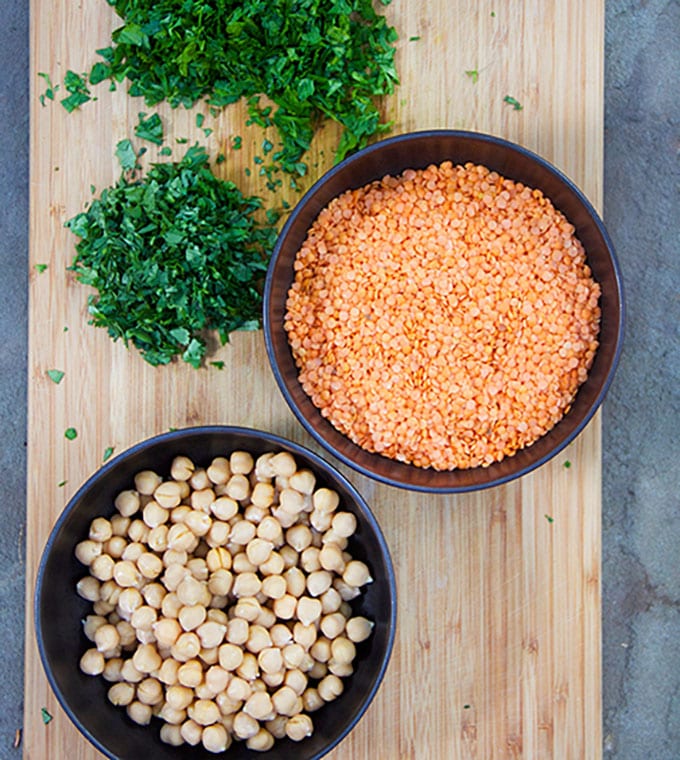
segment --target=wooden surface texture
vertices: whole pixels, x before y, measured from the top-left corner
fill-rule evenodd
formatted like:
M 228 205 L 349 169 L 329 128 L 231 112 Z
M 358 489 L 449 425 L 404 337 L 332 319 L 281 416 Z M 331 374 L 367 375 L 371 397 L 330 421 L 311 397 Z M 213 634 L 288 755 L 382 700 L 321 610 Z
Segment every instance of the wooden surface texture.
M 442 760 L 508 758 L 577 760 L 601 757 L 600 574 L 601 444 L 599 414 L 573 445 L 547 465 L 516 483 L 472 495 L 435 497 L 377 485 L 343 468 L 371 505 L 384 530 L 396 567 L 399 596 L 398 631 L 394 653 L 382 688 L 358 727 L 329 758 Z M 62 225 L 91 199 L 91 184 L 99 191 L 118 180 L 115 142 L 132 134 L 143 102 L 101 85 L 93 91 L 98 98 L 70 116 L 57 102 L 39 105 L 43 71 L 59 83 L 67 70 L 87 71 L 119 22 L 104 0 L 32 0 L 31 49 L 32 118 L 31 155 L 29 405 L 27 504 L 27 596 L 24 757 L 34 760 L 89 760 L 100 756 L 72 727 L 49 690 L 37 653 L 32 620 L 33 585 L 42 547 L 57 516 L 82 482 L 101 465 L 104 450 L 111 445 L 118 453 L 137 441 L 171 428 L 207 422 L 262 427 L 318 449 L 296 421 L 279 394 L 267 363 L 261 332 L 239 334 L 211 358 L 225 361 L 225 368 L 196 370 L 181 364 L 155 369 L 87 323 L 86 289 L 65 270 L 73 257 L 75 237 Z M 385 114 L 396 121 L 393 133 L 441 127 L 477 130 L 510 138 L 546 157 L 575 181 L 597 207 L 602 197 L 603 90 L 603 1 L 485 0 L 395 0 L 384 11 L 400 33 L 397 61 L 402 85 L 385 103 Z M 196 127 L 194 112 L 159 108 L 175 159 L 181 153 L 175 137 L 201 140 L 215 157 L 238 133 L 244 148 L 215 169 L 220 176 L 235 180 L 245 192 L 268 195 L 252 161 L 264 138 L 258 128 L 245 126 L 245 109 L 236 104 L 214 119 L 205 109 L 209 139 Z M 330 166 L 336 129 L 323 129 L 310 158 L 312 180 Z M 66 372 L 58 386 L 45 375 L 52 367 Z M 502 99 L 514 96 L 524 108 L 516 111 Z M 43 706 L 55 717 L 47 726 L 40 717 Z M 75 426 L 77 440 L 65 440 L 64 430 Z M 476 84 L 465 71 L 479 71 Z M 159 149 L 148 143 L 152 161 Z

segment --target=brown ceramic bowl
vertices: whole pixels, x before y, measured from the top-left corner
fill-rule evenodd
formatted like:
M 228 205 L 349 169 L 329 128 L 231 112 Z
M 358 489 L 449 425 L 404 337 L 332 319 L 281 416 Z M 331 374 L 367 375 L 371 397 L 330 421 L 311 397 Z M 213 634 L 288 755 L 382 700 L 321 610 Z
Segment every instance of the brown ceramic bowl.
M 464 492 L 495 486 L 526 474 L 546 462 L 571 442 L 588 423 L 605 397 L 617 365 L 622 343 L 623 309 L 621 279 L 613 247 L 602 222 L 589 201 L 567 177 L 540 157 L 517 145 L 498 138 L 477 133 L 441 130 L 404 134 L 373 144 L 334 167 L 311 188 L 297 205 L 280 234 L 268 269 L 264 297 L 264 333 L 268 355 L 279 388 L 297 418 L 316 440 L 339 459 L 365 475 L 391 485 L 427 492 Z M 508 178 L 541 190 L 573 225 L 583 246 L 594 277 L 601 287 L 601 325 L 598 350 L 587 380 L 580 388 L 570 410 L 551 430 L 530 446 L 490 466 L 447 471 L 418 468 L 362 449 L 333 427 L 319 412 L 298 381 L 298 373 L 283 325 L 288 291 L 294 279 L 293 263 L 312 223 L 330 200 L 347 190 L 361 187 L 388 174 L 398 174 L 408 168 L 419 169 L 447 160 L 459 164 L 470 162 L 482 164 Z
M 392 650 L 396 624 L 396 592 L 394 572 L 389 551 L 379 527 L 366 502 L 345 477 L 315 453 L 275 435 L 247 428 L 208 426 L 170 432 L 139 443 L 103 465 L 72 497 L 53 529 L 45 547 L 38 573 L 34 602 L 36 633 L 41 659 L 50 684 L 64 710 L 84 736 L 106 757 L 118 760 L 139 760 L 204 759 L 217 757 L 200 746 L 170 746 L 159 739 L 160 721 L 154 718 L 149 726 L 138 726 L 128 718 L 123 708 L 113 706 L 106 697 L 110 684 L 101 677 L 84 675 L 78 667 L 82 653 L 92 645 L 82 633 L 82 619 L 91 612 L 92 605 L 77 595 L 75 585 L 88 571 L 74 556 L 75 545 L 86 537 L 93 517 L 114 514 L 113 499 L 122 490 L 132 487 L 134 474 L 148 468 L 167 474 L 173 458 L 181 453 L 206 466 L 213 457 L 226 455 L 236 449 L 244 449 L 256 455 L 269 451 L 289 451 L 301 467 L 308 467 L 315 473 L 318 485 L 336 489 L 346 510 L 356 514 L 358 528 L 348 547 L 354 558 L 367 562 L 374 580 L 352 604 L 356 614 L 364 615 L 376 623 L 370 638 L 358 645 L 354 673 L 345 680 L 345 689 L 339 698 L 313 714 L 314 732 L 308 739 L 296 743 L 287 738 L 276 742 L 271 750 L 259 753 L 247 749 L 244 742 L 235 742 L 220 756 L 233 760 L 258 757 L 264 760 L 317 760 L 343 739 L 361 718 L 382 682 Z

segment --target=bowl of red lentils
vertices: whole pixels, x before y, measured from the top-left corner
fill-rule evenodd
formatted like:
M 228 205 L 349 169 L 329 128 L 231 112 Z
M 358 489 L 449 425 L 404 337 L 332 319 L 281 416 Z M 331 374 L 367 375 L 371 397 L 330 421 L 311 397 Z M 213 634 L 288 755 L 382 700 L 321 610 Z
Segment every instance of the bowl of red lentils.
M 556 455 L 582 431 L 603 401 L 618 362 L 622 342 L 623 306 L 620 272 L 611 241 L 595 209 L 571 180 L 541 157 L 512 142 L 479 133 L 439 130 L 398 135 L 367 147 L 330 170 L 301 199 L 282 230 L 270 261 L 265 288 L 263 322 L 268 357 L 281 393 L 300 422 L 315 439 L 341 461 L 365 475 L 390 485 L 427 492 L 465 492 L 499 485 L 530 472 Z
M 345 738 L 363 715 L 382 682 L 392 650 L 396 624 L 395 576 L 387 544 L 368 505 L 346 478 L 317 454 L 279 436 L 248 428 L 208 426 L 170 432 L 138 443 L 100 468 L 71 499 L 49 535 L 39 568 L 34 603 L 37 644 L 48 681 L 66 714 L 97 749 L 109 758 L 206 758 L 225 753 L 230 758 L 319 759 Z

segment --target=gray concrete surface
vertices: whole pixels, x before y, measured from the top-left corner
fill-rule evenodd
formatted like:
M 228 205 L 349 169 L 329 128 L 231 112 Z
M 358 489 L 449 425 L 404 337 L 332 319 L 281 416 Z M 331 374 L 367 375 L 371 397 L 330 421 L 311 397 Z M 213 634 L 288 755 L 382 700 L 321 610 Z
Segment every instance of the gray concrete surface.
M 603 628 L 605 760 L 678 760 L 680 756 L 680 411 L 680 97 L 680 4 L 679 0 L 608 0 L 606 35 L 605 170 L 605 220 L 618 251 L 626 285 L 628 312 L 626 343 L 621 365 L 604 409 Z M 0 471 L 2 475 L 2 528 L 0 532 L 0 714 L 0 759 L 21 756 L 11 745 L 22 720 L 24 482 L 26 461 L 25 443 L 28 172 L 28 4 L 0 0 L 0 272 L 0 442 Z

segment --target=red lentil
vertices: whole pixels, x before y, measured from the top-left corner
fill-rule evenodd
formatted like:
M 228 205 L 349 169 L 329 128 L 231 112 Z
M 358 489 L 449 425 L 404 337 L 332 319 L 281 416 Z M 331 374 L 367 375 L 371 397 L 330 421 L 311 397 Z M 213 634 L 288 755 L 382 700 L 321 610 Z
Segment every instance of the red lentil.
M 303 387 L 324 417 L 363 449 L 418 466 L 443 470 L 487 466 L 529 445 L 553 427 L 567 412 L 592 363 L 598 345 L 600 288 L 586 263 L 584 251 L 569 222 L 540 191 L 505 178 L 481 165 L 444 163 L 421 170 L 407 170 L 338 196 L 316 218 L 295 260 L 295 279 L 288 293 L 285 326 Z

